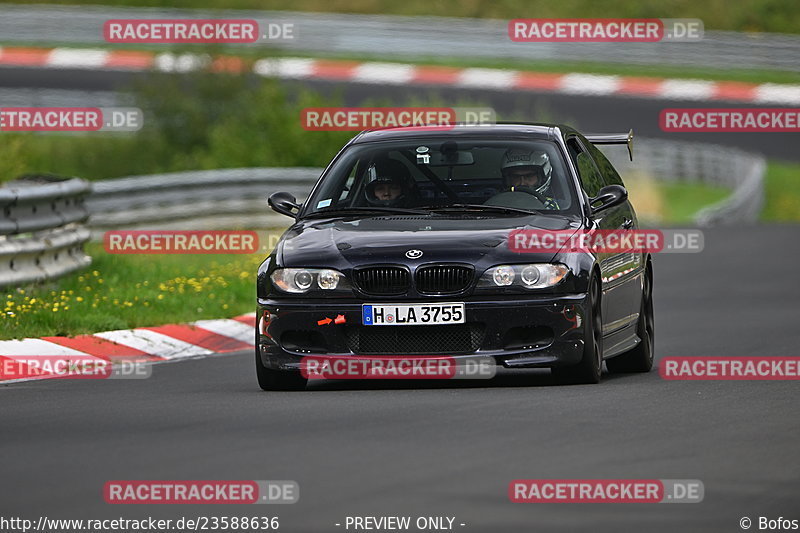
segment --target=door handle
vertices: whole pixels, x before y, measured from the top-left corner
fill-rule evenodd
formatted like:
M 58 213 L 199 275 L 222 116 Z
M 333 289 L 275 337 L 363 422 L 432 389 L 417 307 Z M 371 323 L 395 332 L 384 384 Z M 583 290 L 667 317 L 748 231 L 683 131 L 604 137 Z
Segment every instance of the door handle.
M 633 220 L 629 218 L 627 218 L 623 221 L 622 226 L 625 229 L 630 229 L 633 225 Z

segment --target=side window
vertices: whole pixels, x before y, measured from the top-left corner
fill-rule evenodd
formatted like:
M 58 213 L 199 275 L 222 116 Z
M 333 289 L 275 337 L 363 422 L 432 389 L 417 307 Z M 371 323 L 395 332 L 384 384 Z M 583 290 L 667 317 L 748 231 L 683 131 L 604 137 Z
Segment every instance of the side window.
M 599 168 L 606 184 L 614 184 L 624 186 L 620 176 L 609 160 L 605 156 L 597 147 L 587 141 L 585 143 L 594 160 Z
M 605 184 L 602 177 L 590 155 L 585 151 L 575 138 L 572 138 L 567 141 L 567 145 L 570 156 L 577 167 L 579 176 L 583 189 L 589 197 L 594 197 Z

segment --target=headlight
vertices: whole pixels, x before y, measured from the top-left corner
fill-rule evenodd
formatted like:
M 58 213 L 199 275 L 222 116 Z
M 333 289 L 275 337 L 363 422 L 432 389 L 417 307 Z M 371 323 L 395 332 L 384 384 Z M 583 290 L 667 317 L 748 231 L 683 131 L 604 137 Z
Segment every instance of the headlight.
M 293 281 L 294 281 L 294 286 L 302 292 L 308 290 L 311 286 L 313 282 L 313 275 L 307 271 L 303 270 L 295 273 Z
M 500 265 L 487 269 L 479 281 L 478 286 L 483 288 L 496 287 L 521 287 L 527 289 L 540 289 L 555 286 L 564 279 L 569 272 L 569 268 L 561 264 L 544 264 Z
M 327 291 L 338 289 L 348 289 L 345 276 L 338 271 L 331 269 L 323 269 L 283 268 L 274 270 L 270 277 L 274 286 L 282 292 L 293 293 L 304 293 L 314 289 L 319 289 Z
M 329 270 L 323 270 L 318 273 L 317 279 L 317 283 L 320 288 L 326 290 L 331 290 L 336 289 L 340 279 L 341 275 L 338 271 L 327 269 Z
M 531 287 L 535 285 L 539 280 L 541 276 L 540 271 L 538 267 L 534 265 L 528 265 L 522 269 L 521 276 L 521 280 L 526 287 Z
M 515 273 L 513 268 L 509 266 L 501 266 L 493 268 L 492 278 L 494 282 L 497 286 L 507 286 L 512 284 L 515 277 Z

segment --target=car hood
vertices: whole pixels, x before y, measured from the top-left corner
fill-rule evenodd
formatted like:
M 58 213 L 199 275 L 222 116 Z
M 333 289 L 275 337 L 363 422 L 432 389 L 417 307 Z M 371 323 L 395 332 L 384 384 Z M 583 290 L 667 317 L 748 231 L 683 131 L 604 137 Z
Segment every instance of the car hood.
M 285 267 L 325 267 L 346 270 L 365 264 L 389 263 L 414 265 L 435 262 L 460 262 L 472 264 L 477 268 L 486 268 L 499 263 L 550 262 L 555 253 L 516 253 L 509 250 L 508 235 L 514 229 L 578 230 L 581 222 L 576 218 L 553 216 L 496 217 L 455 216 L 443 217 L 393 215 L 357 218 L 315 219 L 300 221 L 287 230 L 276 250 L 278 264 Z M 416 253 L 407 254 L 411 249 L 423 252 L 418 258 Z

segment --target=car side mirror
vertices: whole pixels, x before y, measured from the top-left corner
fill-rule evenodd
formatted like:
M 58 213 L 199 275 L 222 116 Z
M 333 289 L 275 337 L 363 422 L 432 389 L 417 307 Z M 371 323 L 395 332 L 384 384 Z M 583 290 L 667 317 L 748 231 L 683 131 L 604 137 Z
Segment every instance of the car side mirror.
M 269 196 L 268 201 L 268 205 L 275 211 L 281 214 L 294 218 L 297 216 L 297 212 L 292 212 L 296 209 L 299 213 L 300 206 L 297 202 L 296 198 L 290 193 L 286 192 L 276 192 Z
M 591 213 L 595 214 L 616 206 L 621 204 L 627 200 L 628 196 L 627 190 L 622 185 L 609 185 L 602 188 L 594 198 L 590 198 Z

